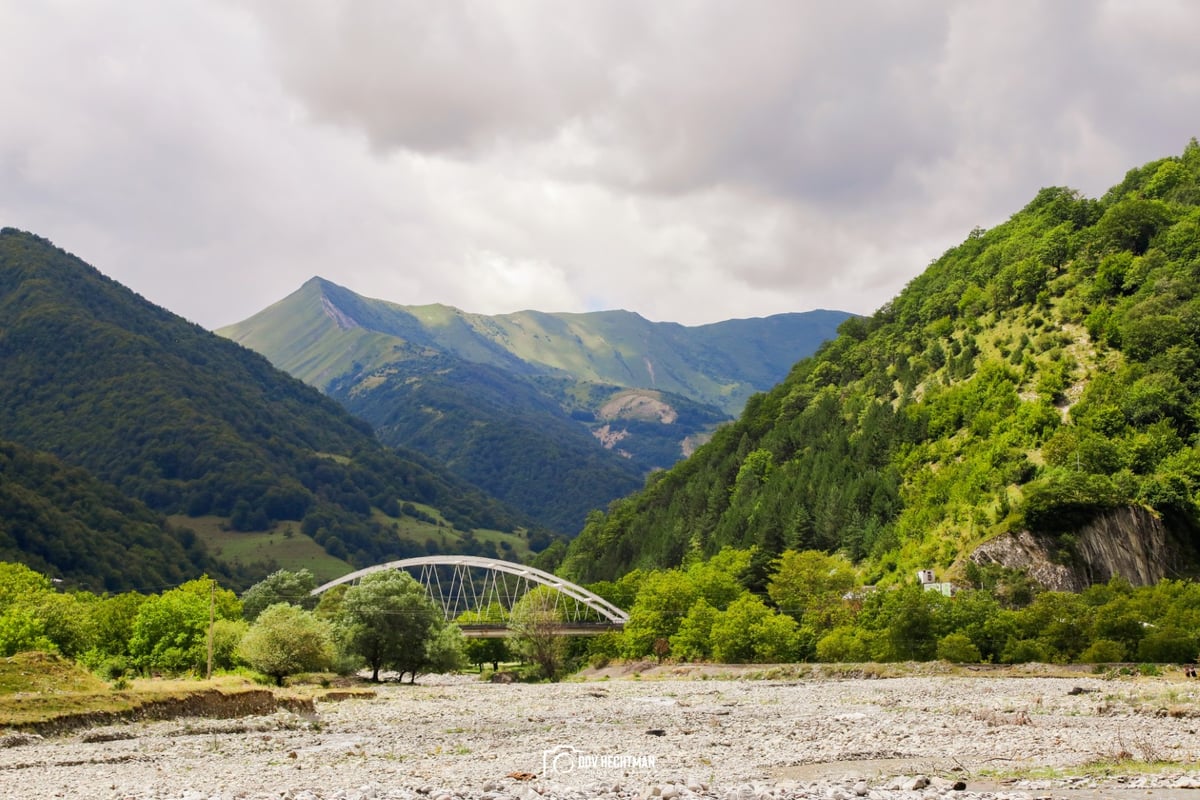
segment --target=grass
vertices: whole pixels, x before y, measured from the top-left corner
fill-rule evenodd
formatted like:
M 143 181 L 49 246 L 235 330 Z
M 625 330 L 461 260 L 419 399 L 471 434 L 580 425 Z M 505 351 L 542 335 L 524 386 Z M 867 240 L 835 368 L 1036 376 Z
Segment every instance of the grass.
M 391 517 L 376 509 L 372 517 L 381 524 L 393 527 L 402 540 L 418 546 L 423 546 L 427 540 L 433 540 L 445 553 L 452 553 L 464 538 L 464 534 L 450 526 L 435 508 L 423 504 L 413 503 L 414 507 L 442 524 L 432 523 L 405 515 Z M 474 529 L 471 536 L 478 542 L 485 543 L 490 541 L 495 544 L 500 555 L 507 560 L 522 561 L 531 554 L 527 540 L 518 532 L 510 533 L 489 529 Z M 512 548 L 507 554 L 500 546 L 505 542 Z
M 328 695 L 336 699 L 358 696 L 374 696 L 374 691 L 351 686 L 327 688 L 328 681 L 301 685 L 292 684 L 283 690 L 266 687 L 244 675 L 236 674 L 219 675 L 210 680 L 139 678 L 124 682 L 119 690 L 70 660 L 54 654 L 31 652 L 0 659 L 0 728 L 23 729 L 41 732 L 60 732 L 88 725 L 109 723 L 114 719 L 161 718 L 183 714 L 190 716 L 260 714 L 267 708 L 287 707 L 293 709 L 311 706 L 314 699 Z
M 85 669 L 68 659 L 49 653 L 29 652 L 0 659 L 0 728 L 36 725 L 71 716 L 129 712 L 149 702 L 182 698 L 193 695 L 199 690 L 214 689 L 227 693 L 261 688 L 244 678 L 235 676 L 209 681 L 166 681 L 134 680 L 127 690 L 117 691 Z
M 226 518 L 212 516 L 192 517 L 177 515 L 169 518 L 171 525 L 192 529 L 215 557 L 231 563 L 244 564 L 273 560 L 280 568 L 292 570 L 307 568 L 313 573 L 319 584 L 354 571 L 349 563 L 332 556 L 302 531 L 297 522 L 279 522 L 271 530 L 260 532 L 239 532 L 228 529 Z
M 31 652 L 0 659 L 0 697 L 14 695 L 19 700 L 23 695 L 81 693 L 107 690 L 107 684 L 91 673 L 69 660 L 53 654 Z

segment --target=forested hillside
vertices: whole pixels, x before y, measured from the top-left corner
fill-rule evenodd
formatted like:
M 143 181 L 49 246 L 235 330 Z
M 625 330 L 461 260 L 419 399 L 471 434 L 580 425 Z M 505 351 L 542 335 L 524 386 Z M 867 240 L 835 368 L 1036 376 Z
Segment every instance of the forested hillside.
M 0 440 L 0 561 L 18 561 L 36 570 L 64 579 L 74 588 L 115 591 L 137 588 L 148 590 L 171 586 L 204 572 L 221 579 L 230 577 L 226 566 L 213 559 L 191 531 L 168 527 L 163 517 L 78 468 L 70 468 L 52 456 Z
M 282 521 L 294 521 L 332 554 L 360 565 L 425 550 L 425 544 L 404 540 L 394 530 L 408 502 L 434 507 L 449 529 L 462 533 L 478 528 L 512 531 L 521 523 L 516 513 L 418 456 L 400 457 L 379 445 L 368 426 L 313 389 L 273 368 L 264 358 L 158 308 L 43 239 L 11 228 L 0 231 L 0 435 L 83 468 L 161 514 L 218 515 L 236 530 L 264 530 Z M 414 510 L 437 530 L 437 520 L 427 511 Z
M 1159 566 L 1169 570 L 1193 565 L 1200 511 L 1200 148 L 1194 139 L 1181 155 L 1136 168 L 1098 201 L 1066 188 L 1044 188 L 1026 207 L 992 230 L 974 230 L 872 316 L 844 321 L 837 338 L 800 363 L 779 386 L 750 400 L 738 422 L 723 429 L 692 458 L 655 477 L 645 490 L 591 517 L 561 567 L 562 574 L 583 580 L 611 579 L 634 567 L 671 566 L 727 546 L 758 546 L 758 572 L 785 548 L 841 551 L 862 565 L 867 582 L 889 582 L 926 566 L 951 577 L 964 571 L 975 548 L 1024 531 L 1045 545 L 1052 561 L 1090 570 L 1082 543 L 1118 513 L 1134 520 L 1123 529 L 1133 544 L 1161 534 L 1173 556 Z

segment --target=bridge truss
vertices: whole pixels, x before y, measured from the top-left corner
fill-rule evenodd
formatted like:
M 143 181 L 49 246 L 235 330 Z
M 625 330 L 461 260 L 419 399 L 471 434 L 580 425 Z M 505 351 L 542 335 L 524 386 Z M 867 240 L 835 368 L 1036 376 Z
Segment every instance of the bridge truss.
M 312 593 L 318 595 L 338 585 L 355 582 L 368 575 L 387 570 L 406 569 L 422 584 L 435 604 L 441 607 L 447 620 L 455 620 L 465 613 L 476 613 L 481 623 L 463 626 L 465 635 L 481 637 L 504 635 L 511 610 L 526 593 L 538 587 L 550 587 L 562 634 L 592 634 L 623 627 L 629 615 L 610 602 L 583 587 L 537 568 L 496 559 L 474 556 L 424 556 L 393 561 L 359 570 L 319 586 Z

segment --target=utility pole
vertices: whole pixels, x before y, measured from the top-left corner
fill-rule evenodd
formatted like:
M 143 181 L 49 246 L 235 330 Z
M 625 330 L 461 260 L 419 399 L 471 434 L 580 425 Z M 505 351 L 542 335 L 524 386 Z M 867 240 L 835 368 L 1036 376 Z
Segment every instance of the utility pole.
M 210 579 L 210 616 L 207 643 L 207 667 L 206 680 L 210 680 L 212 675 L 213 666 L 214 644 L 215 606 L 215 580 Z

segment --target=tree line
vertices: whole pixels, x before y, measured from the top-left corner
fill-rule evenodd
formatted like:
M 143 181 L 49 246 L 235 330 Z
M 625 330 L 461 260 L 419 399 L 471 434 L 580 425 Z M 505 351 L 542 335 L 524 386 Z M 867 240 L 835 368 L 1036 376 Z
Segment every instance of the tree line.
M 647 658 L 734 663 L 916 661 L 940 659 L 960 663 L 1053 663 L 1194 662 L 1200 650 L 1200 585 L 1188 580 L 1164 580 L 1152 586 L 1135 587 L 1119 576 L 1078 593 L 1043 590 L 1022 572 L 992 566 L 967 568 L 968 580 L 951 595 L 923 586 L 916 578 L 885 588 L 862 585 L 861 574 L 843 554 L 788 550 L 770 563 L 763 591 L 754 591 L 756 551 L 725 548 L 713 558 L 670 569 L 632 571 L 618 580 L 593 583 L 590 588 L 630 612 L 623 632 L 598 638 L 589 646 L 593 660 Z
M 882 589 L 863 585 L 860 572 L 843 555 L 791 550 L 768 562 L 763 576 L 756 551 L 725 548 L 712 558 L 669 569 L 631 571 L 616 581 L 595 582 L 589 588 L 630 612 L 624 630 L 591 637 L 558 637 L 555 627 L 562 619 L 551 588 L 538 586 L 507 611 L 495 605 L 469 612 L 449 623 L 415 578 L 401 571 L 384 571 L 313 597 L 314 579 L 310 572 L 279 570 L 239 596 L 205 577 L 156 594 L 62 591 L 47 577 L 19 564 L 0 563 L 0 657 L 28 650 L 56 651 L 113 680 L 129 674 L 206 674 L 210 644 L 214 669 L 248 668 L 279 682 L 296 673 L 369 671 L 375 681 L 388 672 L 411 681 L 422 674 L 521 660 L 536 677 L 555 679 L 588 663 L 601 665 L 612 659 L 739 663 L 918 661 L 939 659 L 959 663 L 1191 663 L 1200 651 L 1200 585 L 1175 579 L 1137 588 L 1119 576 L 1078 593 L 1045 591 L 1022 573 L 993 566 L 969 568 L 970 580 L 951 596 L 912 581 Z M 459 625 L 508 625 L 508 638 L 464 640 Z
M 506 614 L 513 635 L 507 640 L 465 640 L 457 623 L 447 621 L 421 584 L 407 572 L 392 570 L 367 575 L 356 584 L 336 586 L 318 597 L 311 593 L 317 585 L 311 571 L 278 570 L 239 595 L 206 576 L 156 594 L 132 591 L 115 594 L 97 594 L 81 590 L 65 591 L 52 579 L 21 564 L 0 562 L 0 657 L 33 650 L 52 652 L 71 658 L 109 680 L 132 675 L 205 675 L 211 670 L 249 668 L 280 683 L 290 675 L 313 672 L 350 673 L 365 669 L 376 682 L 386 672 L 411 682 L 422 673 L 456 671 L 471 663 L 523 660 L 545 677 L 559 677 L 565 652 L 556 641 L 548 644 L 549 626 L 559 619 L 554 600 L 543 592 L 531 592 Z M 465 624 L 488 621 L 477 614 L 459 620 Z

